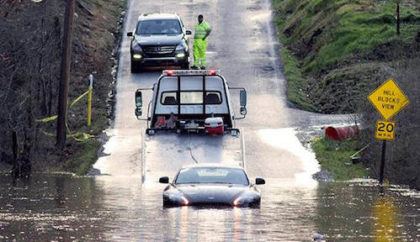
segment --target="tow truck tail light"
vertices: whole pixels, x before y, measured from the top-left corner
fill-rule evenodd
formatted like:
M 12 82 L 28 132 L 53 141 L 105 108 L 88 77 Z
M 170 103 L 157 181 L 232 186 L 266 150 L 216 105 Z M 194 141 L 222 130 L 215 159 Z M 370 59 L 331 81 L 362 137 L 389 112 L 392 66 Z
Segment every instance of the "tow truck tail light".
M 210 75 L 216 75 L 217 73 L 217 71 L 213 69 L 210 69 L 208 73 Z
M 168 76 L 173 76 L 174 75 L 174 71 L 170 70 L 166 70 L 168 71 L 165 71 L 165 74 Z
M 211 70 L 165 70 L 163 71 L 163 75 L 170 76 L 176 76 L 180 75 L 185 76 L 195 76 L 208 75 L 212 76 L 217 75 L 217 70 L 213 69 L 209 69 Z

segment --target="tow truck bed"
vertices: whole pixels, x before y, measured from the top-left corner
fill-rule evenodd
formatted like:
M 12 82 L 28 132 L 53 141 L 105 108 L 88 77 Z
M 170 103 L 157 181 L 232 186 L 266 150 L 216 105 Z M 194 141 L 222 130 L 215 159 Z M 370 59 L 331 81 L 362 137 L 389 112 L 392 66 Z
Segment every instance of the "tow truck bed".
M 181 135 L 174 133 L 157 133 L 152 136 L 148 136 L 143 131 L 142 170 L 142 178 L 143 182 L 151 183 L 158 182 L 160 176 L 174 176 L 176 171 L 180 169 L 184 165 L 196 163 L 221 163 L 231 165 L 244 167 L 244 140 L 241 131 L 238 136 L 224 135 L 213 136 L 192 134 L 185 134 Z

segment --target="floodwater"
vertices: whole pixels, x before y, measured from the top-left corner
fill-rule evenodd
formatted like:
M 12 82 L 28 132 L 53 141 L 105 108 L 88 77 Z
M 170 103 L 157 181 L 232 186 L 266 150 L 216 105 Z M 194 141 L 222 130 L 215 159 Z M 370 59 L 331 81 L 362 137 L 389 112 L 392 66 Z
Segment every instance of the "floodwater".
M 29 181 L 19 181 L 13 185 L 9 176 L 0 176 L 0 240 L 35 241 L 57 240 L 100 241 L 271 241 L 310 241 L 313 234 L 318 233 L 325 236 L 326 241 L 420 241 L 419 193 L 396 187 L 388 187 L 381 196 L 375 182 L 367 181 L 340 183 L 318 184 L 311 186 L 300 186 L 281 179 L 267 179 L 267 185 L 261 186 L 262 201 L 260 209 L 236 208 L 204 208 L 186 207 L 163 209 L 162 204 L 162 191 L 165 185 L 156 183 L 141 184 L 141 179 L 137 177 L 113 177 L 109 176 L 89 177 L 76 177 L 65 175 L 55 175 L 35 174 Z

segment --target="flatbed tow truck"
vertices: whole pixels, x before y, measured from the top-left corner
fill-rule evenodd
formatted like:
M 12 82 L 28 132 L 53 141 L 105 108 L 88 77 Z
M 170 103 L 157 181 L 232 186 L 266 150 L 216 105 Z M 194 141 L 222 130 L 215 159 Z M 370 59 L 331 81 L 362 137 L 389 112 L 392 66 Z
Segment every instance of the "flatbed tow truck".
M 143 182 L 146 180 L 155 181 L 162 175 L 173 173 L 186 164 L 197 163 L 220 163 L 245 167 L 245 150 L 243 133 L 236 125 L 236 120 L 245 118 L 247 112 L 246 107 L 247 97 L 245 89 L 240 87 L 230 87 L 224 77 L 215 70 L 165 70 L 152 88 L 139 88 L 135 93 L 135 114 L 138 119 L 147 121 L 147 126 L 142 135 L 142 176 Z M 236 116 L 231 98 L 231 90 L 239 91 L 240 109 L 240 115 Z M 142 118 L 144 91 L 152 91 L 151 99 L 147 106 L 147 116 Z

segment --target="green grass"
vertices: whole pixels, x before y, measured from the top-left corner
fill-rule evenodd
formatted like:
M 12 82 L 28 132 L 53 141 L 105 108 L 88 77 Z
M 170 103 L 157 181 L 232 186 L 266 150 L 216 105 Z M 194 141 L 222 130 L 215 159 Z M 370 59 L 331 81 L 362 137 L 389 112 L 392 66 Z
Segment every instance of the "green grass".
M 338 64 L 347 58 L 352 54 L 359 53 L 365 53 L 393 40 L 392 38 L 395 36 L 395 30 L 394 23 L 389 23 L 387 18 L 378 18 L 378 13 L 345 12 L 342 17 L 338 19 L 337 26 L 330 36 L 326 36 L 327 39 L 321 43 L 317 43 L 314 48 L 318 50 L 317 53 L 316 58 L 312 59 L 305 58 L 303 62 L 303 68 L 305 72 L 312 72 L 317 73 L 322 70 L 327 69 L 331 66 Z M 415 37 L 413 35 L 407 35 L 406 31 L 402 31 L 403 40 L 409 41 L 409 36 Z M 402 28 L 405 30 L 409 25 Z M 376 21 L 376 19 L 380 19 L 382 21 Z
M 364 63 L 367 59 L 371 62 L 384 62 L 395 61 L 394 56 L 390 59 L 383 59 L 383 55 L 395 50 L 384 46 L 395 46 L 399 45 L 410 46 L 415 45 L 415 38 L 420 29 L 420 15 L 419 8 L 414 6 L 409 2 L 402 2 L 400 6 L 401 30 L 400 36 L 396 36 L 396 21 L 394 17 L 395 5 L 392 0 L 377 1 L 371 0 L 273 0 L 273 7 L 275 14 L 274 22 L 277 28 L 278 37 L 282 45 L 281 55 L 288 87 L 287 95 L 289 100 L 301 108 L 311 111 L 316 110 L 323 112 L 329 112 L 334 111 L 332 107 L 336 101 L 334 95 L 329 98 L 333 101 L 326 104 L 327 110 L 322 109 L 325 102 L 319 102 L 319 94 L 335 92 L 327 89 L 336 87 L 336 84 L 347 80 L 347 75 L 336 75 L 336 79 L 329 78 L 331 86 L 323 86 L 324 90 L 320 90 L 318 81 L 324 79 L 325 75 L 335 70 L 354 65 L 353 71 L 348 69 L 346 73 L 352 76 L 360 71 L 354 63 Z M 346 104 L 352 100 L 341 100 L 340 102 Z M 340 110 L 355 111 L 350 108 L 344 108 Z M 360 73 L 365 76 L 369 76 L 369 73 Z M 318 91 L 311 93 L 314 88 Z
M 280 52 L 283 64 L 284 74 L 286 76 L 287 84 L 287 96 L 290 101 L 298 106 L 299 108 L 307 110 L 314 111 L 315 109 L 308 99 L 304 90 L 306 89 L 306 82 L 303 77 L 300 68 L 298 68 L 298 63 L 297 59 L 293 55 L 287 48 L 282 48 Z
M 72 155 L 70 159 L 65 162 L 64 169 L 68 171 L 72 172 L 78 175 L 85 175 L 90 169 L 97 159 L 97 152 L 102 145 L 100 141 L 93 139 L 82 142 L 78 142 L 76 143 L 72 142 L 75 147 L 76 152 Z
M 284 26 L 296 26 L 290 37 L 287 39 L 288 47 L 295 48 L 306 48 L 308 53 L 302 58 L 302 66 L 303 72 L 310 72 L 317 73 L 341 62 L 355 53 L 365 53 L 393 40 L 395 33 L 394 4 L 386 0 L 384 5 L 380 4 L 374 4 L 369 1 L 352 1 L 311 0 L 303 2 L 307 3 L 301 11 L 297 11 L 289 18 L 285 20 Z M 403 19 L 407 19 L 407 21 L 401 24 L 401 34 L 399 37 L 402 41 L 407 42 L 413 41 L 417 30 L 419 32 L 418 19 L 420 14 L 411 9 L 401 8 L 401 14 Z M 306 46 L 312 41 L 312 49 Z M 317 35 L 313 35 L 318 31 L 322 32 Z M 312 54 L 309 52 L 316 52 L 316 54 Z
M 298 60 L 288 48 L 284 47 L 280 49 L 280 54 L 282 61 L 284 74 L 286 78 L 287 84 L 287 96 L 289 101 L 293 103 L 300 108 L 306 110 L 314 111 L 316 109 L 314 107 L 308 99 L 305 91 L 306 87 L 306 82 L 302 74 L 301 70 L 298 66 L 299 64 Z M 278 30 L 284 27 L 284 16 L 276 15 L 274 21 L 277 26 Z M 278 32 L 278 36 L 282 41 L 280 42 L 285 42 L 286 38 L 283 33 Z M 272 2 L 274 8 L 278 7 L 279 1 Z M 294 3 L 293 1 L 290 3 Z
M 312 141 L 312 147 L 321 166 L 321 170 L 327 170 L 332 172 L 334 179 L 338 181 L 349 180 L 355 178 L 362 178 L 368 175 L 366 168 L 360 163 L 356 164 L 348 165 L 345 164 L 350 162 L 350 156 L 359 150 L 359 141 L 357 140 L 335 141 L 324 138 L 320 138 Z

